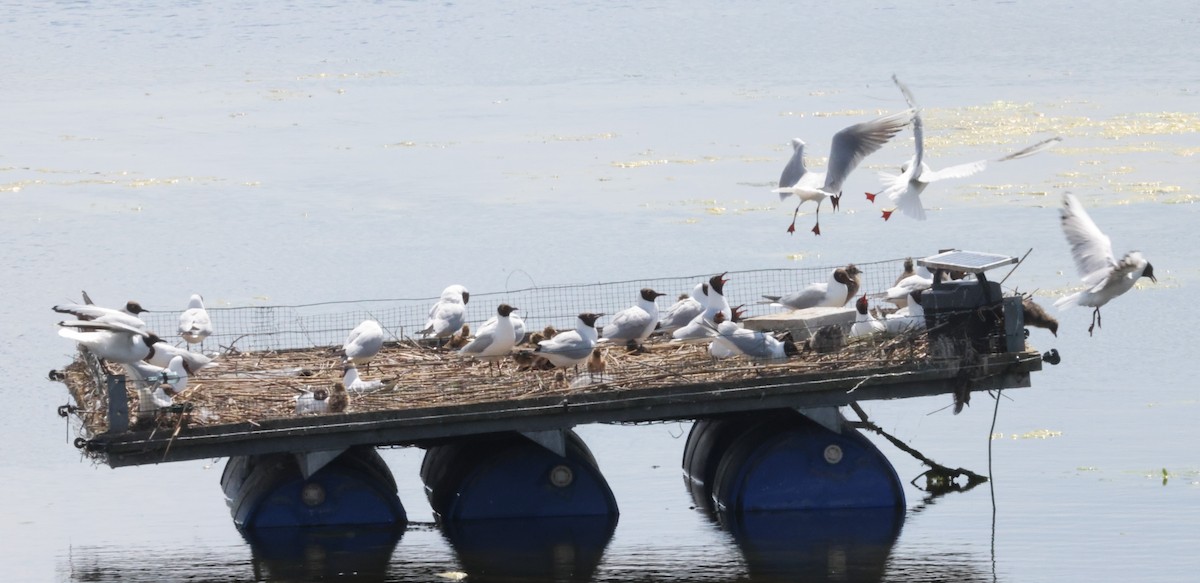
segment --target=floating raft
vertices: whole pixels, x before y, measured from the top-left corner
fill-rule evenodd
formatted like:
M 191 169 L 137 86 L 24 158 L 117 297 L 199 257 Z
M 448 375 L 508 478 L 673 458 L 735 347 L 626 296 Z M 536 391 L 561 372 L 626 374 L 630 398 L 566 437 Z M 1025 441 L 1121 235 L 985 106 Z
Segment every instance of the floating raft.
M 620 345 L 603 349 L 604 370 L 520 370 L 510 359 L 497 368 L 412 339 L 434 298 L 305 306 L 209 309 L 219 335 L 208 339 L 216 365 L 191 376 L 186 391 L 174 400 L 180 405 L 138 419 L 138 392 L 133 381 L 124 383 L 122 368 L 101 361 L 84 351 L 62 372 L 80 422 L 80 449 L 112 467 L 239 455 L 332 451 L 354 446 L 429 446 L 446 439 L 499 432 L 531 432 L 559 430 L 590 423 L 639 423 L 693 419 L 743 411 L 832 408 L 858 401 L 947 394 L 961 397 L 973 391 L 1030 386 L 1030 373 L 1041 369 L 1041 356 L 1020 340 L 1018 348 L 998 330 L 995 338 L 956 339 L 954 335 L 920 332 L 852 339 L 837 350 L 823 352 L 811 348 L 786 361 L 713 360 L 706 344 L 677 344 L 652 335 L 643 352 L 630 352 Z M 470 313 L 490 314 L 501 300 L 519 307 L 530 331 L 549 323 L 566 330 L 580 311 L 613 313 L 632 304 L 638 289 L 648 286 L 675 296 L 709 276 L 525 289 L 497 294 L 471 294 Z M 338 351 L 346 333 L 368 316 L 379 321 L 393 338 L 360 374 L 383 384 L 371 390 L 350 392 L 346 412 L 298 415 L 294 398 L 303 392 L 332 386 L 343 377 Z M 733 306 L 744 302 L 758 329 L 782 310 L 755 302 L 763 294 L 786 292 L 827 278 L 831 268 L 732 272 L 726 291 Z M 866 294 L 883 292 L 901 270 L 901 260 L 861 264 Z M 151 329 L 172 330 L 174 312 L 144 314 Z M 114 401 L 125 398 L 132 420 L 113 419 Z M 1012 310 L 1020 301 L 998 303 L 996 309 Z

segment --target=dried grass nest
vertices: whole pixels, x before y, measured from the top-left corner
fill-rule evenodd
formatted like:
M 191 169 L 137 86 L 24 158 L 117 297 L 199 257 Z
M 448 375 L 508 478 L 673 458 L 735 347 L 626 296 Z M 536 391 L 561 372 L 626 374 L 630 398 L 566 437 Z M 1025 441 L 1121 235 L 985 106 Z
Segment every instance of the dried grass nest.
M 472 404 L 559 395 L 649 390 L 673 386 L 792 376 L 826 371 L 910 369 L 930 359 L 924 333 L 852 339 L 839 349 L 823 353 L 808 347 L 786 361 L 750 361 L 742 357 L 715 361 L 708 353 L 708 344 L 676 344 L 652 337 L 640 352 L 610 345 L 599 349 L 603 372 L 589 372 L 584 365 L 576 369 L 528 370 L 516 362 L 528 359 L 531 348 L 519 345 L 513 355 L 498 365 L 477 361 L 452 351 L 406 341 L 386 344 L 368 366 L 357 367 L 363 379 L 383 381 L 376 390 L 350 392 L 346 412 L 371 412 Z M 338 346 L 306 349 L 250 352 L 230 351 L 213 359 L 218 364 L 190 376 L 186 390 L 174 400 L 183 406 L 140 422 L 165 428 L 227 424 L 297 416 L 295 399 L 304 392 L 333 388 L 344 376 Z M 64 370 L 64 380 L 77 405 L 76 411 L 85 432 L 94 435 L 107 431 L 105 384 L 93 377 L 82 354 Z M 126 384 L 129 407 L 135 418 L 140 405 L 134 381 Z M 108 374 L 125 374 L 122 366 L 105 363 Z

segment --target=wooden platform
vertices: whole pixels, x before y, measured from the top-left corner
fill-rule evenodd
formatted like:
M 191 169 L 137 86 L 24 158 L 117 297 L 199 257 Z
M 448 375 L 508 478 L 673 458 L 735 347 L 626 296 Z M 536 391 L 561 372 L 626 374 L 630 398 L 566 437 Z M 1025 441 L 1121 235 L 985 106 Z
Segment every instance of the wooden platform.
M 668 422 L 739 412 L 784 408 L 829 410 L 857 401 L 943 395 L 995 389 L 1030 386 L 1030 373 L 1041 369 L 1041 356 L 1020 341 L 1020 302 L 1012 303 L 1010 330 L 998 325 L 970 333 L 989 337 L 951 340 L 943 329 L 932 343 L 924 330 L 899 335 L 820 341 L 785 361 L 755 362 L 742 358 L 713 360 L 706 344 L 680 344 L 655 335 L 635 354 L 618 345 L 603 349 L 604 372 L 523 370 L 510 359 L 497 369 L 412 339 L 424 324 L 431 298 L 309 304 L 305 306 L 256 306 L 210 309 L 216 330 L 207 347 L 218 365 L 192 375 L 175 408 L 142 415 L 136 382 L 125 383 L 123 368 L 103 363 L 84 351 L 62 372 L 79 426 L 78 447 L 99 462 L 119 466 L 278 452 L 304 453 L 337 451 L 353 445 L 422 446 L 457 437 L 507 431 L 534 432 L 558 430 L 591 423 Z M 611 314 L 625 308 L 644 286 L 677 294 L 712 276 L 687 277 L 531 288 L 492 294 L 471 294 L 472 305 L 485 304 L 476 317 L 483 319 L 500 301 L 520 306 L 530 332 L 549 326 L 572 328 L 580 309 Z M 818 327 L 847 329 L 854 310 L 842 308 L 793 312 L 768 306 L 760 298 L 827 279 L 829 267 L 728 272 L 727 300 L 745 308 L 746 327 L 781 333 L 789 330 L 799 345 Z M 338 349 L 347 332 L 367 317 L 379 321 L 390 341 L 360 375 L 380 383 L 379 388 L 350 393 L 344 413 L 299 415 L 295 400 L 301 392 L 328 389 L 343 378 Z M 893 282 L 903 260 L 861 263 L 864 293 L 878 294 Z M 169 330 L 177 324 L 177 311 L 142 313 L 151 330 Z M 476 330 L 482 320 L 468 322 Z
M 634 376 L 615 370 L 607 381 L 574 387 L 554 372 L 486 372 L 486 367 L 461 363 L 465 376 L 480 382 L 474 387 L 444 384 L 440 400 L 398 399 L 406 391 L 400 383 L 383 393 L 357 398 L 346 413 L 302 416 L 287 414 L 217 423 L 204 423 L 200 407 L 193 404 L 190 412 L 163 415 L 152 428 L 98 433 L 81 444 L 83 449 L 113 467 L 252 454 L 335 450 L 354 445 L 399 446 L 426 445 L 445 438 L 504 431 L 544 431 L 595 423 L 633 423 L 677 420 L 763 409 L 837 407 L 856 401 L 902 398 L 1030 386 L 1030 373 L 1041 369 L 1041 356 L 1035 351 L 986 355 L 933 357 L 923 352 L 893 359 L 855 360 L 846 356 L 880 350 L 880 345 L 864 342 L 848 347 L 849 353 L 776 363 L 724 362 L 720 368 L 697 347 L 673 349 L 689 351 L 676 357 L 694 361 L 683 367 L 662 368 L 658 374 Z M 82 360 L 70 371 L 68 383 L 99 389 Z M 625 369 L 639 368 L 636 360 L 650 357 L 630 354 Z M 372 404 L 392 394 L 390 405 Z

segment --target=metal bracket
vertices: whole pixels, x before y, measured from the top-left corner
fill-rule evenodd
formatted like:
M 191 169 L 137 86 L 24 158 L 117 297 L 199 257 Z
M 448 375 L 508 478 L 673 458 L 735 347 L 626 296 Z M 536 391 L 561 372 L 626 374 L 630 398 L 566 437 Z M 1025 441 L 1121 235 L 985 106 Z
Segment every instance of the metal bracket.
M 559 429 L 557 430 L 535 431 L 525 431 L 519 432 L 525 437 L 562 457 L 566 458 L 565 441 L 565 430 Z
M 306 480 L 330 462 L 334 460 L 346 450 L 346 448 L 339 449 L 294 453 L 295 458 L 303 476 Z
M 108 433 L 123 433 L 129 429 L 130 416 L 128 398 L 126 390 L 126 380 L 124 375 L 106 375 L 106 384 L 108 399 L 108 408 L 107 412 L 109 428 Z
M 845 420 L 838 407 L 816 407 L 812 408 L 796 408 L 798 412 L 829 430 L 837 434 L 841 434 Z

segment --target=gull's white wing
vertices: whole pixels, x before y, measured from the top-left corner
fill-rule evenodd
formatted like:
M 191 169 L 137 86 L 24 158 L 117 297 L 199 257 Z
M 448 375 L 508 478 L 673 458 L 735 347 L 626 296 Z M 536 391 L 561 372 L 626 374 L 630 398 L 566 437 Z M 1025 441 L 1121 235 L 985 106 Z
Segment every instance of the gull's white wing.
M 940 180 L 954 178 L 963 178 L 977 173 L 987 168 L 988 160 L 980 160 L 973 162 L 947 167 L 940 170 L 923 172 L 917 179 L 923 182 L 928 183 Z
M 1097 226 L 1074 195 L 1067 193 L 1064 197 L 1064 205 L 1061 211 L 1061 226 L 1071 248 L 1071 252 L 1079 273 L 1087 283 L 1093 283 L 1103 279 L 1116 264 L 1109 237 L 1099 230 Z
M 913 161 L 914 173 L 920 174 L 923 161 L 923 125 L 919 109 L 911 92 L 908 87 L 899 80 L 896 75 L 893 75 L 893 80 L 904 96 L 909 107 L 913 112 L 913 117 L 912 121 L 915 146 L 915 163 Z
M 996 161 L 1005 161 L 1027 157 L 1052 147 L 1063 141 L 1061 137 L 1054 137 L 1042 141 L 1023 149 L 998 159 Z
M 840 192 L 844 181 L 857 165 L 867 156 L 877 151 L 901 130 L 911 122 L 915 112 L 911 109 L 901 112 L 850 126 L 838 132 L 833 138 L 823 191 L 835 195 Z
M 800 138 L 794 138 L 791 142 L 794 151 L 792 156 L 786 165 L 780 177 L 778 187 L 783 188 L 794 187 L 806 171 L 804 163 L 804 148 L 805 144 Z

